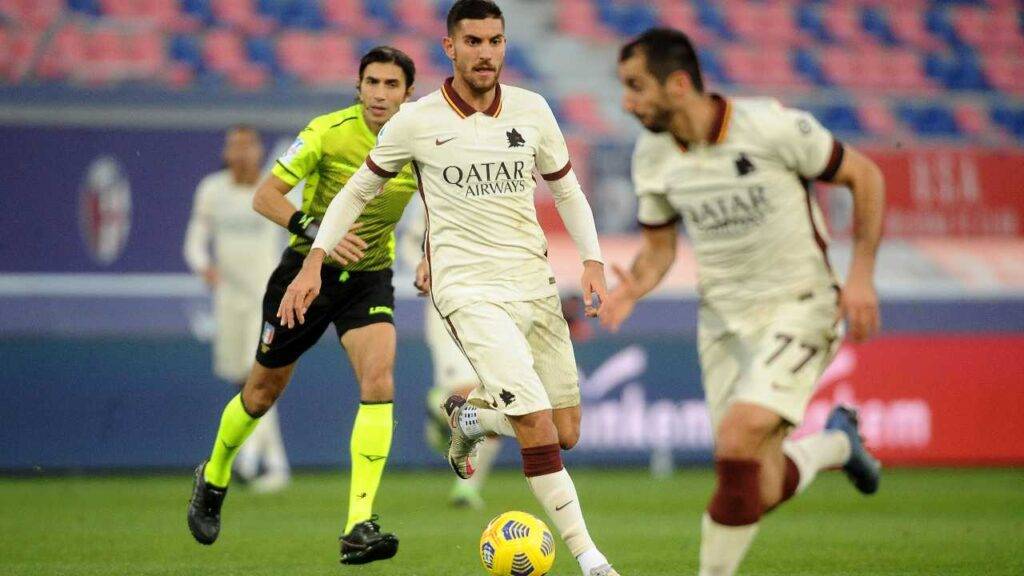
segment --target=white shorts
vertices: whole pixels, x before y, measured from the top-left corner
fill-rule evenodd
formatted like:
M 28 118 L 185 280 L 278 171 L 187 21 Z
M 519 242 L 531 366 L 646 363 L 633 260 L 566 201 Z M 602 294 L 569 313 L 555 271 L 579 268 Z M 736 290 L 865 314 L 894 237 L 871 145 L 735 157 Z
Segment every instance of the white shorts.
M 440 389 L 449 394 L 462 388 L 479 386 L 479 379 L 466 357 L 458 347 L 436 308 L 432 304 L 427 304 L 425 312 L 425 332 L 426 342 L 430 350 L 433 366 L 433 386 Z
M 718 426 L 732 402 L 746 402 L 766 407 L 794 426 L 800 424 L 817 382 L 837 351 L 841 338 L 837 322 L 837 295 L 834 290 L 820 289 L 788 302 L 764 305 L 752 308 L 744 314 L 729 313 L 728 317 L 702 303 L 699 314 L 699 350 L 703 384 L 712 424 L 717 436 Z
M 580 396 L 577 369 L 568 327 L 562 313 L 558 295 L 521 302 L 479 302 L 459 308 L 447 317 L 448 327 L 482 381 L 469 399 L 486 403 L 507 415 L 518 416 L 554 408 L 565 408 L 580 405 Z
M 246 379 L 254 363 L 262 325 L 262 308 L 260 302 L 253 302 L 248 298 L 241 300 L 225 295 L 216 299 L 214 307 L 214 314 L 216 325 L 215 335 L 213 341 L 213 356 L 214 372 L 218 377 L 233 383 L 239 383 Z

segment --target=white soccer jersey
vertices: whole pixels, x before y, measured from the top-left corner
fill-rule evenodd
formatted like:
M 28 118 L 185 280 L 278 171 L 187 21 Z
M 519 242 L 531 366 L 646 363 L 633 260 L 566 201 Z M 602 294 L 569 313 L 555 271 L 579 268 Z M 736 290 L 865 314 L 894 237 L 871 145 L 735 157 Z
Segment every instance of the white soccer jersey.
M 227 169 L 209 175 L 202 180 L 197 188 L 191 217 L 186 234 L 184 253 L 187 264 L 194 273 L 201 273 L 212 264 L 218 269 L 220 280 L 217 292 L 225 291 L 233 297 L 246 301 L 245 306 L 259 305 L 269 276 L 277 264 L 283 245 L 283 237 L 276 225 L 259 214 L 251 207 L 256 185 L 237 184 Z M 209 245 L 212 240 L 213 250 L 212 263 Z
M 381 178 L 393 177 L 405 164 L 412 162 L 427 213 L 426 253 L 431 267 L 433 299 L 443 316 L 471 302 L 507 302 L 533 300 L 557 294 L 554 277 L 547 258 L 547 243 L 534 209 L 535 171 L 551 182 L 560 212 L 584 259 L 601 260 L 591 211 L 573 175 L 564 138 L 548 105 L 541 95 L 511 86 L 499 86 L 489 109 L 478 113 L 455 92 L 449 79 L 441 89 L 403 107 L 384 127 L 364 166 Z M 335 230 L 337 220 L 329 209 L 315 246 L 324 247 L 345 230 Z M 363 175 L 350 181 L 353 193 L 362 195 L 380 185 Z
M 724 99 L 715 95 L 719 113 L 707 142 L 691 145 L 679 142 L 669 133 L 644 133 L 637 142 L 633 160 L 634 185 L 639 198 L 638 219 L 643 227 L 673 225 L 681 219 L 693 244 L 698 266 L 699 290 L 703 301 L 716 308 L 738 310 L 772 299 L 834 286 L 836 282 L 826 256 L 826 234 L 819 209 L 809 191 L 810 180 L 833 178 L 842 160 L 843 146 L 808 113 L 785 108 L 772 99 Z

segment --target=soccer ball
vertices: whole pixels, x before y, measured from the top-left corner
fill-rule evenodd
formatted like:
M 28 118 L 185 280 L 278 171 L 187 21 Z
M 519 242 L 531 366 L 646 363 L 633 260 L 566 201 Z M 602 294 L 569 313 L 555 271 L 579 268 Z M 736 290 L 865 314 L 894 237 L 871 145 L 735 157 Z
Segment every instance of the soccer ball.
M 481 536 L 479 549 L 482 562 L 488 573 L 494 576 L 544 576 L 552 567 L 555 556 L 555 542 L 551 532 L 544 522 L 526 512 L 513 511 L 502 514 L 491 520 Z

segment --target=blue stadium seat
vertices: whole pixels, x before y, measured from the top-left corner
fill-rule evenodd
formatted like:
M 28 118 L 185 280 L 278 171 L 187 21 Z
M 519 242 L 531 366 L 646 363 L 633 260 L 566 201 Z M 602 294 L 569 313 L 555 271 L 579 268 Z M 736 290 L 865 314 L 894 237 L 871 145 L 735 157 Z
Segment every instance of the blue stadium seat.
M 192 36 L 178 35 L 171 40 L 169 54 L 172 59 L 187 64 L 197 71 L 203 70 L 204 66 L 200 45 L 196 37 Z
M 951 110 L 945 107 L 937 105 L 932 105 L 920 107 L 909 104 L 901 104 L 896 108 L 897 116 L 919 135 L 933 137 L 943 137 L 954 138 L 963 135 Z
M 954 54 L 946 56 L 935 53 L 926 54 L 924 67 L 926 75 L 934 79 L 947 88 L 958 90 L 989 90 L 991 87 L 977 58 L 970 49 L 963 47 Z
M 813 37 L 819 41 L 824 42 L 833 42 L 834 40 L 822 21 L 822 15 L 817 6 L 812 3 L 805 3 L 798 6 L 796 10 L 796 21 L 799 28 L 807 32 Z
M 925 12 L 925 28 L 937 37 L 943 40 L 952 46 L 961 46 L 965 44 L 959 37 L 950 21 L 948 11 L 941 7 L 933 7 Z
M 832 131 L 839 134 L 849 136 L 856 136 L 863 135 L 865 131 L 856 108 L 847 104 L 836 104 L 820 107 L 811 107 L 807 110 L 812 113 L 822 124 Z
M 264 66 L 271 72 L 276 74 L 279 69 L 279 64 L 277 60 L 274 44 L 269 38 L 260 37 L 249 38 L 246 42 L 246 51 L 248 55 L 248 59 L 253 62 Z
M 899 43 L 884 13 L 877 6 L 865 6 L 862 12 L 861 23 L 865 30 L 877 38 L 885 45 L 892 46 Z
M 401 22 L 395 17 L 392 0 L 364 0 L 364 10 L 368 16 L 383 23 L 388 30 L 401 30 L 403 26 Z
M 96 16 L 100 15 L 101 12 L 98 0 L 68 0 L 68 8 L 73 11 L 80 13 Z
M 444 50 L 444 49 L 440 42 L 434 42 L 431 46 L 430 51 L 431 59 L 431 63 L 435 68 L 446 71 L 449 70 L 452 64 Z
M 698 57 L 700 62 L 701 70 L 706 80 L 715 83 L 729 85 L 734 84 L 726 72 L 725 68 L 721 61 L 717 52 L 711 49 L 698 50 Z
M 793 52 L 793 66 L 795 70 L 817 85 L 826 86 L 830 85 L 830 82 L 822 70 L 813 51 L 806 48 L 802 48 Z
M 211 0 L 181 0 L 182 11 L 187 14 L 208 25 L 214 21 L 211 5 Z
M 505 62 L 508 67 L 517 71 L 523 76 L 529 79 L 535 79 L 539 76 L 534 66 L 525 50 L 520 46 L 513 44 L 508 44 L 506 52 L 506 57 Z M 439 43 L 434 43 L 444 58 L 443 61 L 437 63 L 437 66 L 442 69 L 446 69 L 451 64 Z M 431 52 L 436 54 L 437 50 Z
M 284 8 L 278 16 L 281 25 L 285 27 L 315 30 L 323 29 L 326 25 L 319 3 L 309 0 L 291 0 Z
M 1024 140 L 1024 108 L 1015 109 L 1003 106 L 997 106 L 991 110 L 991 117 L 993 122 L 1001 126 L 1013 134 L 1019 139 Z
M 732 40 L 736 37 L 723 13 L 715 3 L 708 0 L 697 0 L 695 3 L 697 10 L 697 19 L 702 26 L 717 33 L 722 39 Z
M 658 24 L 658 18 L 656 12 L 650 7 L 643 4 L 624 4 L 611 0 L 598 0 L 597 5 L 598 11 L 601 21 L 620 34 L 627 36 L 636 36 L 645 30 Z

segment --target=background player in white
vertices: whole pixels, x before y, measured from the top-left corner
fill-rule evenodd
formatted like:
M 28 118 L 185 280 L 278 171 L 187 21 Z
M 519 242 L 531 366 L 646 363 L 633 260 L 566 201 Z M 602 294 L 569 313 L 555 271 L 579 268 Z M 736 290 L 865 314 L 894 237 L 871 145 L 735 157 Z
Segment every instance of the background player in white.
M 773 100 L 729 99 L 705 92 L 696 53 L 685 33 L 653 28 L 622 48 L 618 72 L 625 89 L 624 107 L 648 129 L 637 141 L 633 169 L 644 243 L 629 272 L 614 267 L 620 281 L 602 310 L 602 323 L 614 330 L 629 316 L 637 300 L 654 289 L 674 262 L 678 221 L 683 220 L 696 252 L 701 302 L 699 314 L 699 348 L 704 388 L 715 432 L 716 490 L 703 518 L 700 563 L 702 576 L 734 574 L 757 531 L 760 516 L 808 486 L 818 471 L 842 465 L 860 492 L 877 491 L 880 473 L 878 462 L 865 450 L 858 433 L 855 411 L 840 407 L 831 412 L 825 431 L 791 442 L 786 437 L 801 420 L 817 380 L 830 361 L 841 338 L 837 322 L 845 316 L 854 341 L 863 341 L 879 329 L 879 310 L 873 282 L 875 256 L 881 237 L 885 185 L 877 167 L 857 151 L 840 143 L 809 114 L 784 108 Z M 813 178 L 848 185 L 854 200 L 854 242 L 851 268 L 841 292 L 828 263 L 819 212 L 808 187 Z
M 214 373 L 219 377 L 241 387 L 253 365 L 255 349 L 260 337 L 263 291 L 268 278 L 275 267 L 284 242 L 275 225 L 252 210 L 252 199 L 260 179 L 264 150 L 258 131 L 249 126 L 239 125 L 227 130 L 223 152 L 224 169 L 206 176 L 197 187 L 184 245 L 184 257 L 192 272 L 202 277 L 213 292 L 215 331 L 213 346 Z M 280 432 L 276 407 L 265 414 L 235 460 L 235 470 L 243 479 L 251 481 L 254 490 L 266 492 L 278 490 L 286 486 L 290 478 L 290 470 Z M 264 473 L 257 477 L 262 465 Z
M 486 433 L 516 435 L 529 485 L 587 576 L 604 576 L 616 574 L 589 536 L 574 485 L 562 464 L 560 448 L 572 448 L 578 440 L 580 415 L 578 376 L 567 324 L 562 316 L 555 281 L 546 257 L 547 245 L 533 206 L 534 169 L 550 183 L 558 211 L 583 260 L 582 293 L 591 314 L 598 314 L 592 295 L 605 296 L 603 268 L 592 212 L 571 168 L 564 139 L 547 102 L 540 95 L 498 83 L 505 53 L 504 19 L 498 6 L 487 0 L 458 0 L 449 11 L 444 48 L 456 71 L 440 90 L 401 108 L 380 133 L 376 148 L 330 204 L 310 254 L 282 300 L 279 312 L 283 325 L 299 324 L 320 290 L 320 268 L 329 248 L 342 237 L 386 180 L 411 161 L 427 211 L 426 255 L 429 266 L 432 300 L 483 383 L 474 393 L 477 407 L 454 395 L 445 404 L 453 426 L 449 462 L 460 477 L 472 477 L 471 451 Z
M 467 398 L 480 385 L 480 381 L 472 366 L 450 335 L 444 321 L 430 300 L 426 300 L 424 315 L 424 336 L 431 355 L 433 370 L 432 386 L 427 394 L 426 402 L 429 418 L 426 424 L 425 433 L 428 443 L 443 454 L 447 454 L 450 431 L 449 419 L 443 408 L 444 400 L 454 394 Z M 482 441 L 476 451 L 473 462 L 474 474 L 468 479 L 456 478 L 448 500 L 453 506 L 480 509 L 484 504 L 481 494 L 481 489 L 501 449 L 501 439 L 496 436 L 489 436 Z M 415 266 L 415 285 L 421 297 L 430 297 L 428 264 L 423 256 L 423 246 L 426 230 L 426 216 L 420 203 L 410 216 L 410 223 L 400 238 L 400 248 L 403 261 Z

